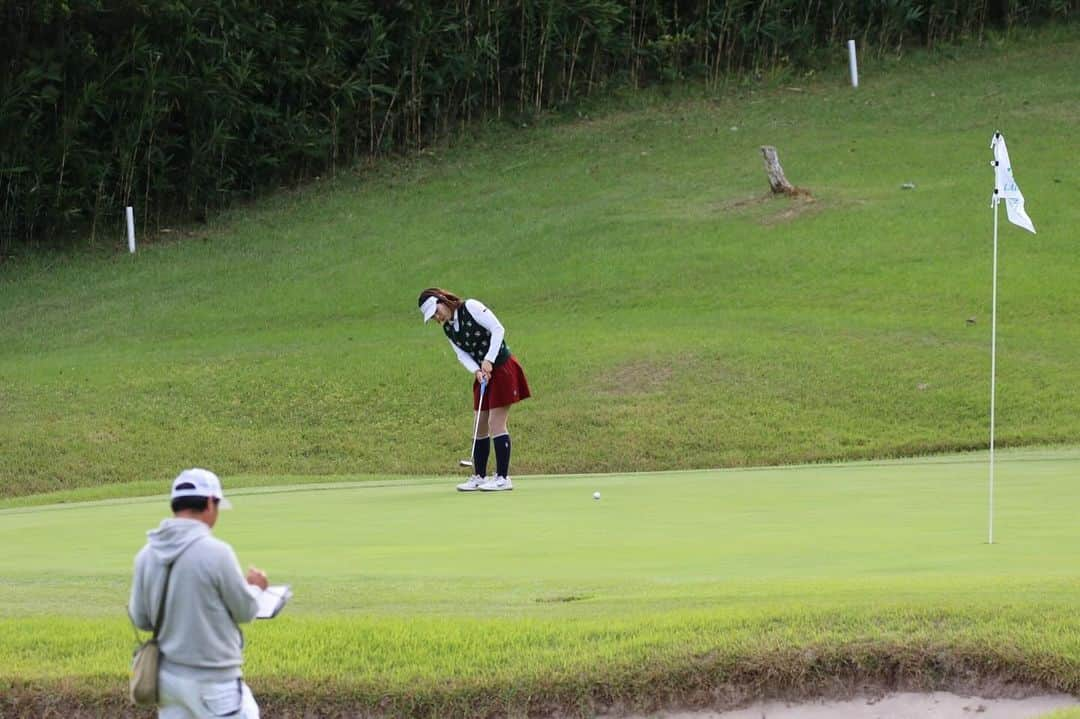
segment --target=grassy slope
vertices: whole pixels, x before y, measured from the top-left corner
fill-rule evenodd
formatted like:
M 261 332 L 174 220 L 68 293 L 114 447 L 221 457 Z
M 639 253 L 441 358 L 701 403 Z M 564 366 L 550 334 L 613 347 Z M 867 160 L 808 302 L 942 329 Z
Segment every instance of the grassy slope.
M 1078 441 L 1076 358 L 1080 354 L 1074 237 L 1080 169 L 1065 148 L 1078 145 L 1080 54 L 1075 30 L 1025 43 L 866 69 L 858 92 L 844 86 L 842 73 L 723 97 L 684 96 L 521 132 L 489 134 L 410 165 L 291 194 L 230 214 L 196 240 L 145 245 L 138 256 L 64 257 L 5 264 L 0 274 L 0 494 L 12 495 L 169 476 L 182 465 L 205 464 L 225 475 L 440 473 L 452 466 L 472 430 L 465 397 L 468 380 L 435 328 L 421 326 L 414 308 L 418 288 L 437 283 L 486 300 L 508 327 L 508 340 L 527 368 L 536 397 L 513 414 L 517 473 L 688 468 L 904 455 L 986 444 L 990 285 L 989 138 L 995 127 L 1005 131 L 1039 236 L 1002 226 L 998 437 L 1004 445 Z M 790 178 L 817 198 L 812 205 L 764 199 L 761 144 L 776 144 Z
M 296 588 L 296 599 L 281 618 L 248 628 L 249 679 L 272 708 L 320 701 L 416 716 L 470 716 L 554 704 L 564 708 L 621 701 L 642 705 L 672 697 L 699 702 L 725 684 L 743 691 L 834 691 L 853 679 L 939 688 L 988 674 L 1071 692 L 1080 692 L 1080 630 L 1073 607 L 1078 578 L 1072 559 L 1080 549 L 1072 511 L 1080 497 L 1073 475 L 1080 452 L 1005 453 L 999 463 L 995 546 L 985 545 L 985 459 L 974 458 L 628 476 L 550 477 L 525 480 L 513 495 L 462 496 L 449 490 L 445 480 L 414 480 L 297 487 L 295 491 L 240 490 L 218 530 L 246 562 L 254 561 Z M 131 556 L 144 530 L 162 517 L 160 498 L 146 501 L 11 509 L 0 512 L 0 543 L 22 549 L 0 557 L 6 592 L 0 610 L 0 666 L 15 685 L 50 686 L 92 701 L 114 701 L 131 641 L 120 612 L 128 587 Z

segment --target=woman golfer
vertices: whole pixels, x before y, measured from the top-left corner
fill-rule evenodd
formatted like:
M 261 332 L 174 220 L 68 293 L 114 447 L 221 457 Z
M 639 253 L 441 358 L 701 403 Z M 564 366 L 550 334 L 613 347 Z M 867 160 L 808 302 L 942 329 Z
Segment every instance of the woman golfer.
M 456 488 L 460 491 L 504 491 L 514 489 L 509 474 L 511 443 L 507 427 L 508 415 L 511 405 L 531 396 L 523 369 L 511 353 L 504 340 L 505 330 L 492 311 L 475 299 L 464 300 L 441 288 L 428 288 L 419 293 L 418 304 L 425 323 L 434 317 L 440 324 L 461 363 L 475 378 L 473 386 L 473 405 L 478 414 L 476 435 L 472 455 L 475 474 Z M 496 471 L 494 478 L 487 479 L 486 473 L 491 444 L 495 445 Z M 480 384 L 483 380 L 487 382 L 481 405 Z

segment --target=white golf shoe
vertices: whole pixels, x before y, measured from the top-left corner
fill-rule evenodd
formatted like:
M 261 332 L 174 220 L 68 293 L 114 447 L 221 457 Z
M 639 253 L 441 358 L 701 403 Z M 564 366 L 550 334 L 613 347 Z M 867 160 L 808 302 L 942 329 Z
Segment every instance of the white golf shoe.
M 487 483 L 486 478 L 478 475 L 472 475 L 467 481 L 456 486 L 457 490 L 463 492 L 467 492 L 476 491 L 482 488 L 483 485 Z
M 485 482 L 479 486 L 479 490 L 487 492 L 494 491 L 508 491 L 513 489 L 512 481 L 508 477 L 496 476 L 493 478 Z

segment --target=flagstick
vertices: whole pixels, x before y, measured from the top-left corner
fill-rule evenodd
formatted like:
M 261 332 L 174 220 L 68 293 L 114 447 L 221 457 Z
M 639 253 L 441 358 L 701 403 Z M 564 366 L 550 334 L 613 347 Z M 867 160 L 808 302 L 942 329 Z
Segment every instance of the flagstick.
M 995 185 L 990 206 L 994 209 L 992 330 L 991 367 L 989 485 L 989 529 L 988 544 L 993 544 L 994 492 L 995 430 L 996 339 L 996 317 L 999 215 L 998 207 L 1002 199 L 1006 201 L 1006 216 L 1010 222 L 1034 234 L 1036 230 L 1024 207 L 1024 199 L 1013 176 L 1011 162 L 1003 135 L 995 130 L 990 146 L 994 154 L 994 159 L 991 163 L 995 173 Z
M 989 529 L 988 544 L 993 544 L 994 492 L 994 459 L 995 443 L 994 439 L 995 421 L 996 348 L 996 307 L 997 285 L 998 243 L 998 207 L 997 188 L 995 192 L 993 205 L 994 213 L 994 225 L 992 312 L 991 384 L 990 401 L 990 434 L 989 457 Z

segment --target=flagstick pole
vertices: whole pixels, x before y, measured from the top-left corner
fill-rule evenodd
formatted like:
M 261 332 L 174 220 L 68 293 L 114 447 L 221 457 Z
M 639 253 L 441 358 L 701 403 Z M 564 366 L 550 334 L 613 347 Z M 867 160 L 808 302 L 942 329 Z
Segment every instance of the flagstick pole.
M 997 286 L 998 244 L 998 220 L 999 216 L 997 190 L 996 188 L 993 205 L 994 215 L 992 305 L 991 389 L 990 394 L 989 468 L 989 523 L 988 544 L 993 544 L 994 495 L 995 441 L 995 411 L 996 359 L 996 308 Z

